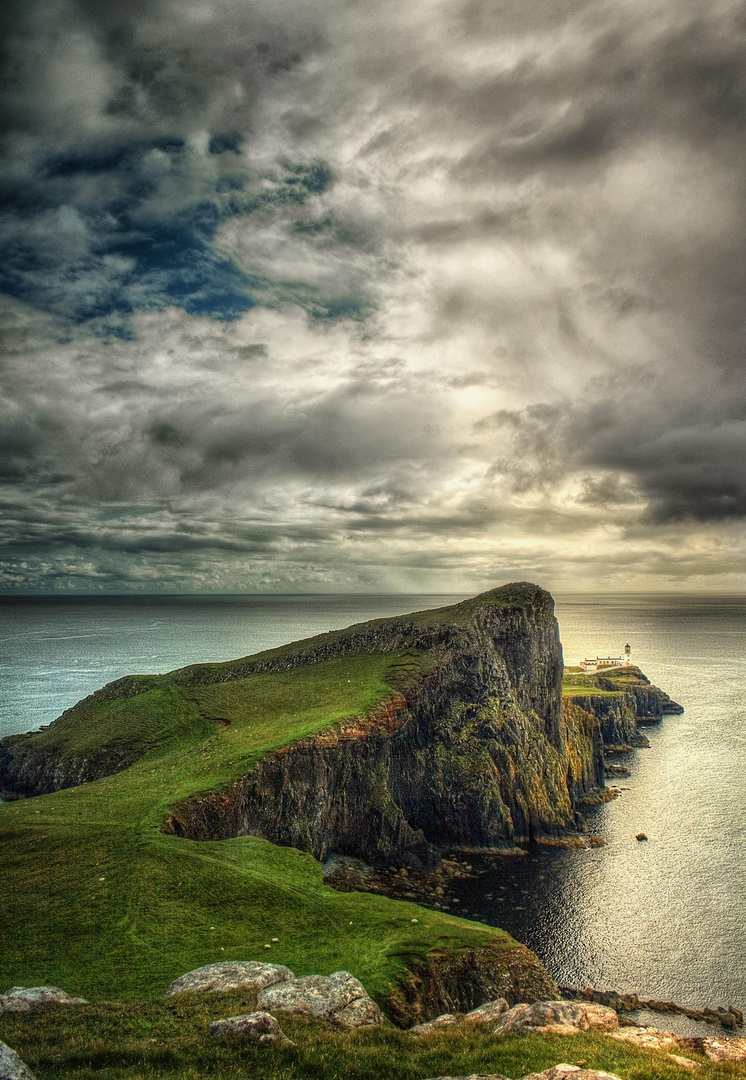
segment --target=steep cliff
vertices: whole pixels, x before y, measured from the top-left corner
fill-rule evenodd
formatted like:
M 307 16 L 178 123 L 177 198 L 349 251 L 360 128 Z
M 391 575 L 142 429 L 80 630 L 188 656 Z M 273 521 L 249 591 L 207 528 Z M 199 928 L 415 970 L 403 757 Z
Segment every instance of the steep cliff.
M 562 692 L 566 708 L 571 705 L 595 716 L 599 720 L 604 747 L 608 748 L 634 744 L 640 741 L 639 724 L 659 720 L 665 715 L 683 713 L 683 708 L 657 687 L 653 686 L 639 668 L 621 666 L 592 674 L 583 672 L 578 668 L 566 669 L 563 681 Z
M 519 839 L 554 834 L 574 825 L 574 800 L 604 782 L 600 732 L 591 720 L 562 717 L 560 689 L 563 662 L 551 597 L 533 586 L 507 586 L 454 608 L 360 629 L 327 643 L 264 663 L 305 664 L 332 652 L 415 647 L 423 670 L 402 682 L 399 694 L 370 713 L 276 750 L 229 787 L 175 804 L 165 828 L 195 840 L 251 834 L 304 849 L 322 861 L 334 852 L 361 857 L 375 864 L 393 862 L 426 867 L 438 859 L 438 848 L 491 847 Z
M 323 860 L 332 853 L 354 855 L 378 864 L 394 861 L 415 866 L 433 865 L 441 847 L 486 847 L 558 833 L 574 826 L 574 802 L 603 784 L 602 744 L 599 724 L 579 710 L 561 709 L 562 654 L 551 596 L 534 586 L 518 582 L 451 607 L 361 625 L 228 664 L 196 665 L 159 677 L 130 677 L 104 687 L 44 731 L 0 741 L 0 788 L 22 794 L 49 792 L 127 768 L 138 756 L 169 736 L 174 708 L 191 709 L 200 720 L 228 726 L 254 691 L 257 675 L 322 670 L 326 662 L 363 657 L 390 657 L 389 692 L 369 709 L 302 737 L 286 740 L 218 789 L 192 795 L 173 804 L 163 829 L 180 836 L 205 840 L 252 834 L 306 851 Z M 172 698 L 166 723 L 161 718 L 164 700 Z

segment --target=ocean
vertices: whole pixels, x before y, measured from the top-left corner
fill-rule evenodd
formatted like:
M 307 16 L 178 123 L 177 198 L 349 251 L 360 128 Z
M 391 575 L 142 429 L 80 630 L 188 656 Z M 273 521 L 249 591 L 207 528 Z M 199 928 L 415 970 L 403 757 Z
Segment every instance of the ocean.
M 746 800 L 746 597 L 691 595 L 560 595 L 555 598 L 566 659 L 618 654 L 629 641 L 634 659 L 651 679 L 685 707 L 685 713 L 645 729 L 652 745 L 615 760 L 630 767 L 631 778 L 613 782 L 624 788 L 620 797 L 590 813 L 590 827 L 606 839 L 605 847 L 580 851 L 535 848 L 526 858 L 501 860 L 496 868 L 459 882 L 452 894 L 453 910 L 503 927 L 533 949 L 561 984 L 621 990 L 695 1006 L 746 1005 Z M 0 735 L 34 729 L 106 682 L 130 672 L 161 672 L 196 661 L 229 659 L 363 620 L 456 602 L 461 596 L 413 595 L 254 596 L 0 599 Z M 657 1026 L 693 1030 L 688 1020 L 652 1015 Z M 647 843 L 634 840 L 640 830 L 649 836 Z

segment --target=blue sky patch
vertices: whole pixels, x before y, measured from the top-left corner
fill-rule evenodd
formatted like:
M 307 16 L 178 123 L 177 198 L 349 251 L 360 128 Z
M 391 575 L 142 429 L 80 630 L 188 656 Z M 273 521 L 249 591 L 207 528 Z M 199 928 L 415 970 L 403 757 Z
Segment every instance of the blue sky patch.
M 5 254 L 0 273 L 0 290 L 75 325 L 89 324 L 89 329 L 104 336 L 128 336 L 127 319 L 135 311 L 177 306 L 190 313 L 223 321 L 235 319 L 257 304 L 299 303 L 317 318 L 361 317 L 366 307 L 357 297 L 325 297 L 318 289 L 301 283 L 277 282 L 247 274 L 235 261 L 215 247 L 216 232 L 226 220 L 276 206 L 305 203 L 310 196 L 323 192 L 333 178 L 325 165 L 288 163 L 270 187 L 252 190 L 250 175 L 234 160 L 242 145 L 239 135 L 214 134 L 207 149 L 219 166 L 205 175 L 204 163 L 182 139 L 161 139 L 73 150 L 49 156 L 33 176 L 0 192 L 0 238 Z

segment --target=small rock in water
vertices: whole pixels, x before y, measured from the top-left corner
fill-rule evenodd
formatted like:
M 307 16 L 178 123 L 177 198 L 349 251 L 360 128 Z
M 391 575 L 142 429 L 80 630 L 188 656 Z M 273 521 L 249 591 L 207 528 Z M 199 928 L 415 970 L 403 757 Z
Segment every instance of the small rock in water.
M 643 832 L 639 832 L 641 833 L 636 834 L 636 839 L 639 841 L 647 841 L 648 839 L 647 835 Z

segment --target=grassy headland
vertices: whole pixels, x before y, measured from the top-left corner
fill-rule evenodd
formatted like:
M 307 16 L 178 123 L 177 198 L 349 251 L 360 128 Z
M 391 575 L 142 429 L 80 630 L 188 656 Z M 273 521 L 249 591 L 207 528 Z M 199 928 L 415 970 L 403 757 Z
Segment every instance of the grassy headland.
M 215 789 L 245 773 L 254 761 L 269 751 L 367 710 L 394 694 L 397 682 L 419 662 L 410 655 L 364 655 L 334 659 L 288 672 L 255 674 L 223 684 L 181 688 L 160 677 L 153 688 L 131 698 L 88 700 L 37 738 L 62 753 L 85 753 L 100 744 L 131 740 L 150 749 L 125 771 L 88 784 L 0 806 L 0 837 L 4 867 L 0 985 L 54 983 L 79 996 L 127 1001 L 161 995 L 172 978 L 202 964 L 227 959 L 261 959 L 286 964 L 298 974 L 349 968 L 381 999 L 407 961 L 437 946 L 510 945 L 506 934 L 433 911 L 371 895 L 338 893 L 322 885 L 320 865 L 307 855 L 252 837 L 198 843 L 161 832 L 171 804 L 200 791 Z

